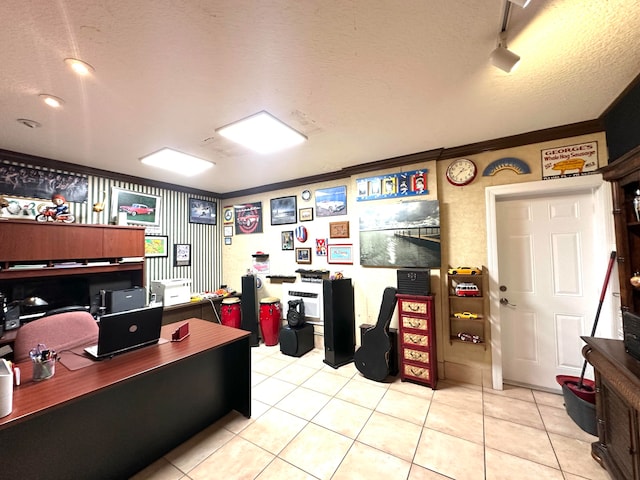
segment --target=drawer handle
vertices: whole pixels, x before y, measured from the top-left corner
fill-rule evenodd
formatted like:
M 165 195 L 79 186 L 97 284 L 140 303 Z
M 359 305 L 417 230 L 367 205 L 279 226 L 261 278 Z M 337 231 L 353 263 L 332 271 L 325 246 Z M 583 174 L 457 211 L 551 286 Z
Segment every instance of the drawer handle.
M 409 335 L 409 339 L 412 343 L 419 344 L 421 340 L 422 337 L 421 336 L 413 335 Z
M 420 359 L 422 355 L 416 352 L 410 352 L 410 355 L 411 359 Z
M 408 309 L 414 312 L 419 312 L 421 309 L 421 305 L 417 304 L 407 304 Z
M 411 367 L 410 370 L 412 374 L 417 376 L 421 375 L 424 371 L 424 369 Z
M 409 325 L 412 327 L 416 328 L 420 327 L 421 323 L 419 320 L 410 319 L 409 321 Z

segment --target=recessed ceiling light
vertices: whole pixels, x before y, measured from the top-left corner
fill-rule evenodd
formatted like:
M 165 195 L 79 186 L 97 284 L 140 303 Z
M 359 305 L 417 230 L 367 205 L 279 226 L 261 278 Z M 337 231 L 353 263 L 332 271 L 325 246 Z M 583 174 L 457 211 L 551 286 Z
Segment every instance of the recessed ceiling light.
M 190 155 L 168 148 L 163 149 L 140 158 L 141 162 L 148 165 L 167 170 L 186 176 L 193 176 L 203 172 L 208 169 L 214 166 L 214 163 Z
M 63 61 L 76 73 L 82 76 L 86 76 L 95 71 L 93 66 L 83 61 L 77 59 L 71 58 L 67 58 Z
M 46 104 L 51 107 L 56 108 L 60 108 L 65 103 L 63 99 L 49 94 L 40 94 L 39 96 L 44 102 Z
M 264 111 L 255 114 L 243 119 L 220 128 L 215 131 L 221 135 L 252 150 L 263 154 L 272 153 L 302 143 L 308 138 Z
M 15 120 L 23 125 L 33 129 L 34 128 L 38 128 L 42 126 L 39 122 L 32 120 L 23 118 L 19 118 Z

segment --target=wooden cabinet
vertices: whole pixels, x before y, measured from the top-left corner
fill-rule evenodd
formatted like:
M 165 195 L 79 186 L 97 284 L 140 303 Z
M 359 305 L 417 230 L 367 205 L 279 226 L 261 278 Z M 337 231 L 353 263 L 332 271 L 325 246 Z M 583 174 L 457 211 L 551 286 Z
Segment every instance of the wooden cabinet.
M 145 282 L 144 267 L 144 227 L 71 224 L 52 222 L 41 223 L 29 220 L 0 220 L 0 291 L 6 295 L 8 302 L 34 296 L 42 297 L 49 302 L 49 309 L 72 304 L 84 305 L 91 301 L 90 294 L 92 287 L 118 285 L 128 288 L 135 286 L 143 287 Z
M 433 296 L 421 296 L 397 294 L 399 317 L 400 341 L 399 367 L 402 380 L 423 384 L 435 389 L 437 382 L 437 366 Z
M 592 444 L 592 455 L 609 473 L 614 480 L 640 480 L 640 362 L 625 352 L 623 341 L 619 340 L 588 337 L 581 337 L 587 344 L 583 349 L 584 356 L 594 368 L 596 388 L 596 411 L 598 430 L 598 441 Z
M 458 342 L 484 346 L 485 350 L 488 329 L 484 307 L 485 303 L 484 293 L 486 289 L 484 284 L 486 276 L 483 268 L 481 274 L 448 274 L 449 331 L 451 343 Z
M 634 199 L 640 195 L 640 147 L 637 147 L 616 161 L 600 169 L 604 179 L 612 183 L 613 211 L 614 216 L 620 293 L 621 306 L 624 311 L 629 310 L 637 313 L 640 312 L 640 289 L 634 288 L 630 283 L 630 279 L 635 272 L 640 272 L 640 206 L 634 206 Z

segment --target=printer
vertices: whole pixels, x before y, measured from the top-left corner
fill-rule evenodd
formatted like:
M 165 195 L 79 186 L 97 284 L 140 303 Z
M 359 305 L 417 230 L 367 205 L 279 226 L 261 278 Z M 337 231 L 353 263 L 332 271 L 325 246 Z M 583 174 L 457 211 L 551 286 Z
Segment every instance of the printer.
M 152 297 L 155 295 L 155 301 L 159 303 L 161 302 L 164 306 L 168 306 L 190 302 L 191 298 L 191 279 L 183 278 L 173 278 L 175 279 L 153 280 L 151 282 L 150 289 Z

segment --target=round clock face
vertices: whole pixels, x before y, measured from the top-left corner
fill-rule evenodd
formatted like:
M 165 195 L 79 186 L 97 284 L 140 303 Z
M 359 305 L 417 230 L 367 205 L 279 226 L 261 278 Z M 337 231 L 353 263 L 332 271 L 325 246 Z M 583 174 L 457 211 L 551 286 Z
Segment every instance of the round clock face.
M 304 190 L 301 195 L 303 200 L 307 201 L 310 200 L 311 196 L 311 192 L 308 190 Z
M 452 162 L 446 170 L 446 178 L 452 185 L 459 186 L 463 186 L 472 182 L 475 178 L 477 174 L 477 168 L 474 162 L 468 159 L 459 159 Z

